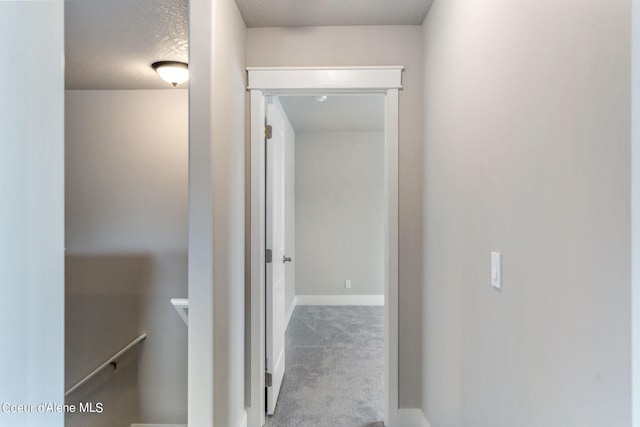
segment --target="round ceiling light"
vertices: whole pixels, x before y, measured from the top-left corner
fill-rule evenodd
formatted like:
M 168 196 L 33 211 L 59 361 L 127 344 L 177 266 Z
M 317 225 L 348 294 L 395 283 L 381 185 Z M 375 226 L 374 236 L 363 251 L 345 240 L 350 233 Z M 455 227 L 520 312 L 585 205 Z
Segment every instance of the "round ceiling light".
M 160 61 L 152 64 L 151 66 L 160 76 L 164 80 L 171 84 L 175 87 L 180 84 L 188 80 L 189 77 L 188 64 L 182 62 L 170 61 Z

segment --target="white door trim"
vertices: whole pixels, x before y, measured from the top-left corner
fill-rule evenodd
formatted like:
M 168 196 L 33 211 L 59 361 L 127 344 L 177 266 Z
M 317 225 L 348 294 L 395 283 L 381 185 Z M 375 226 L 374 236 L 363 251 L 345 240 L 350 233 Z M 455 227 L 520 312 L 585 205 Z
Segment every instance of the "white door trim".
M 385 179 L 385 339 L 385 427 L 397 427 L 398 407 L 398 92 L 401 87 L 402 66 L 384 67 L 354 67 L 248 68 L 248 88 L 251 93 L 251 222 L 250 239 L 251 243 L 250 326 L 250 389 L 248 407 L 248 427 L 261 427 L 265 421 L 264 403 L 265 399 L 264 374 L 265 347 L 264 332 L 265 328 L 264 253 L 265 222 L 263 214 L 265 198 L 264 189 L 265 172 L 264 168 L 265 156 L 264 144 L 265 96 L 306 93 L 310 94 L 337 93 L 380 93 L 385 95 Z
M 640 427 L 640 23 L 640 0 L 632 0 L 632 73 L 631 108 L 632 114 L 631 121 L 632 125 L 631 132 L 631 358 L 632 364 L 631 391 L 632 427 Z
M 332 92 L 351 91 L 385 91 L 391 89 L 401 89 L 401 75 L 402 67 L 397 66 L 389 67 L 306 67 L 300 68 L 282 67 L 278 68 L 266 67 L 248 67 L 248 90 L 267 90 L 272 94 L 276 91 L 283 91 L 288 92 L 301 90 L 308 91 L 328 90 Z

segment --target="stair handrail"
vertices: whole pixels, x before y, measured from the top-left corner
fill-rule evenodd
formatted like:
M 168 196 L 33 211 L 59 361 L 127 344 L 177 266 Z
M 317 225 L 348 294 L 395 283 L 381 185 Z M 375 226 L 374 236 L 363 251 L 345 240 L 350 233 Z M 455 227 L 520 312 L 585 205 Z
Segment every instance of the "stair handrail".
M 78 388 L 84 384 L 92 378 L 99 372 L 106 367 L 115 363 L 116 363 L 117 359 L 142 341 L 146 339 L 147 335 L 146 333 L 143 333 L 126 346 L 121 350 L 111 357 L 97 368 L 90 373 L 72 387 L 65 392 L 65 396 L 69 395 Z

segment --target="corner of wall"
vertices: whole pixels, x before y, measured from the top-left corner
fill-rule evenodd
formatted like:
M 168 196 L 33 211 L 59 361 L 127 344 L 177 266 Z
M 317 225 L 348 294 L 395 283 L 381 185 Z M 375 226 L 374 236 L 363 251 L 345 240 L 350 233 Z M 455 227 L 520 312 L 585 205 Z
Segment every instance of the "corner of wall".
M 408 408 L 404 409 L 400 409 L 398 413 L 398 427 L 431 427 L 429 422 L 426 418 L 422 410 L 418 408 Z

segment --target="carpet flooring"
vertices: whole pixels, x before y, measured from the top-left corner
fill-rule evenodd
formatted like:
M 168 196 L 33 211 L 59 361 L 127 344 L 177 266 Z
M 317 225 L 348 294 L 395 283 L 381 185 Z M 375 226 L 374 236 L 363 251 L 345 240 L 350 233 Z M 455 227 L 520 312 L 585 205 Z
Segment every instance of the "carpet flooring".
M 286 371 L 274 415 L 267 418 L 266 427 L 383 427 L 384 389 L 384 308 L 380 306 L 297 306 L 286 333 Z

